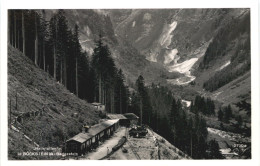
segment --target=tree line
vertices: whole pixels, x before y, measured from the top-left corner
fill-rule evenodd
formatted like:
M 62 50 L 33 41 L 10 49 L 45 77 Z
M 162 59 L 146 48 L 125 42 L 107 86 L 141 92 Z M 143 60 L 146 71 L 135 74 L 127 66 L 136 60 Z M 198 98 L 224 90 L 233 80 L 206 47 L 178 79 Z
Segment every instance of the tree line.
M 127 112 L 129 100 L 129 91 L 124 82 L 124 75 L 121 69 L 117 69 L 112 58 L 108 45 L 105 45 L 101 35 L 99 37 L 95 42 L 95 47 L 93 55 L 88 55 L 81 47 L 79 39 L 79 25 L 75 24 L 74 28 L 69 27 L 67 18 L 64 10 L 59 10 L 51 15 L 50 21 L 46 19 L 46 14 L 44 10 L 8 10 L 8 43 L 12 46 L 20 50 L 26 56 L 32 60 L 34 64 L 50 74 L 54 79 L 63 85 L 69 90 L 80 98 L 88 101 L 89 102 L 98 102 L 106 105 L 107 111 L 121 113 Z

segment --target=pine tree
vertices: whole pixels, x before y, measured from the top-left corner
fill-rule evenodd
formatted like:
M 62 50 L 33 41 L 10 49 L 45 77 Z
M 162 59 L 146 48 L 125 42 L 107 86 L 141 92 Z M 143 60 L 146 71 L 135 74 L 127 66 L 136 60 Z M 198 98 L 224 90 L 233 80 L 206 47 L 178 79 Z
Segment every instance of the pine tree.
M 94 70 L 97 84 L 96 85 L 96 89 L 98 89 L 98 94 L 95 96 L 98 96 L 98 101 L 101 103 L 105 104 L 106 106 L 107 111 L 114 112 L 115 112 L 115 98 L 116 72 L 117 70 L 115 66 L 114 61 L 111 56 L 111 53 L 108 46 L 103 44 L 102 38 L 100 34 L 99 40 L 96 43 L 92 57 L 91 66 Z
M 14 47 L 17 48 L 17 38 L 16 40 L 17 36 L 16 33 L 17 31 L 17 27 L 16 29 L 17 25 L 16 27 L 17 22 L 16 15 L 16 11 L 14 11 Z
M 7 15 L 8 13 L 8 44 L 11 44 L 11 38 L 10 40 L 11 36 L 10 32 L 11 30 L 11 12 L 9 9 Z
M 23 45 L 23 53 L 25 56 L 25 27 L 24 16 L 24 12 L 26 11 L 22 10 L 22 31 Z
M 144 79 L 141 74 L 137 79 L 136 84 L 137 92 L 139 100 L 139 106 L 140 114 L 141 124 L 146 123 L 148 123 L 148 119 L 147 121 L 149 115 L 146 113 L 150 110 L 147 110 L 149 106 L 150 105 L 147 105 L 149 101 L 147 100 L 150 100 L 146 97 L 148 97 L 147 94 L 145 87 L 145 84 Z
M 208 157 L 206 158 L 213 159 L 222 159 L 224 158 L 221 153 L 219 149 L 220 149 L 219 146 L 218 142 L 214 139 L 215 140 L 211 140 L 208 144 L 208 152 L 209 150 Z
M 218 120 L 221 121 L 223 120 L 223 113 L 221 109 L 221 107 L 218 112 Z
M 232 116 L 232 110 L 230 105 L 228 105 L 228 106 L 224 108 L 224 118 L 225 122 L 229 122 L 229 121 Z
M 58 28 L 57 23 L 58 25 L 58 19 L 57 14 L 53 14 L 55 15 L 51 18 L 50 23 L 50 41 L 52 46 L 53 52 L 52 51 L 53 55 L 53 76 L 56 81 L 57 77 L 57 51 L 58 35 Z
M 75 24 L 74 33 L 74 48 L 75 64 L 75 76 L 76 74 L 75 78 L 76 84 L 75 82 L 76 88 L 76 95 L 78 96 L 79 91 L 77 90 L 79 89 L 78 86 L 78 57 L 80 53 L 80 45 L 78 40 L 79 36 L 79 28 L 77 24 Z
M 46 34 L 46 28 L 47 30 L 46 25 L 46 21 L 45 10 L 42 10 L 43 15 L 43 19 L 42 24 L 43 30 L 42 34 L 43 32 L 43 37 L 42 41 L 43 39 L 42 44 L 43 46 L 42 47 L 43 61 L 43 70 L 46 71 L 46 62 L 45 47 L 45 40 L 47 39 L 45 39 L 47 35 Z
M 95 70 L 95 72 L 98 78 L 98 98 L 99 96 L 98 100 L 101 104 L 102 102 L 102 76 L 104 69 L 104 60 L 103 60 L 105 55 L 103 55 L 104 53 L 102 52 L 103 46 L 104 46 L 102 40 L 101 41 L 101 36 L 100 34 L 99 39 L 96 43 L 96 46 L 93 51 L 94 51 L 92 57 L 92 66 Z
M 177 104 L 175 99 L 174 97 L 172 103 L 171 107 L 170 114 L 169 118 L 170 122 L 171 125 L 174 126 L 176 122 L 175 121 L 177 117 L 178 119 L 178 111 Z
M 116 74 L 115 85 L 116 89 L 115 87 L 115 109 L 119 111 L 116 112 L 122 114 L 124 112 L 126 112 L 126 105 L 128 101 L 127 90 L 126 86 L 124 84 L 124 77 L 123 73 L 121 69 L 119 69 Z
M 37 20 L 38 22 L 37 17 L 37 12 L 35 12 L 35 65 L 38 65 L 38 27 Z
M 60 68 L 59 70 L 60 76 L 59 74 L 60 82 L 62 82 L 66 88 L 67 86 L 67 58 L 69 50 L 68 51 L 69 45 L 69 41 L 68 37 L 69 35 L 68 22 L 65 16 L 65 14 L 64 10 L 59 10 L 57 14 L 58 20 L 57 19 L 58 37 L 57 49 L 58 55 L 58 60 L 59 60 L 58 64 Z

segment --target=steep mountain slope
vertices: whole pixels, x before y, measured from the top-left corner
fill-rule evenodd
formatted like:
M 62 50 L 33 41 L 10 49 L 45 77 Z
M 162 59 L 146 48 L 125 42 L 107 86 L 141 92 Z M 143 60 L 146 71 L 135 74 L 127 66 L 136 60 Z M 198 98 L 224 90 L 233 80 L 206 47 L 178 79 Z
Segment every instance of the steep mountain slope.
M 64 141 L 80 132 L 82 125 L 92 125 L 98 123 L 99 117 L 95 108 L 85 101 L 81 100 L 71 93 L 61 84 L 53 79 L 50 75 L 39 68 L 27 57 L 25 56 L 19 51 L 11 46 L 8 46 L 8 100 L 10 113 L 9 118 L 11 123 L 8 134 L 9 159 L 13 160 L 20 159 L 24 160 L 33 159 L 61 159 L 62 156 L 44 156 L 33 155 L 38 153 L 40 149 L 49 148 L 51 147 L 56 152 L 60 152 Z M 161 155 L 160 154 L 161 159 L 190 159 L 190 157 L 185 154 L 167 141 L 159 135 L 149 130 L 149 136 L 141 140 L 137 139 L 135 140 L 135 144 L 143 144 L 145 148 L 143 152 L 139 151 L 138 153 L 147 153 L 147 148 L 151 148 L 151 144 L 155 147 L 154 137 L 155 135 L 160 142 L 159 146 Z M 144 145 L 142 141 L 144 141 L 148 144 Z M 116 158 L 120 157 L 115 154 Z M 155 152 L 152 156 L 156 156 Z M 148 138 L 150 142 L 147 143 Z
M 80 28 L 80 43 L 82 47 L 88 54 L 90 59 L 97 39 L 101 33 L 103 43 L 108 45 L 117 68 L 122 68 L 127 84 L 132 88 L 137 77 L 142 74 L 147 84 L 155 83 L 166 85 L 173 91 L 177 98 L 190 104 L 197 94 L 213 99 L 216 105 L 215 113 L 220 106 L 231 104 L 233 111 L 232 123 L 226 124 L 231 126 L 236 123 L 236 119 L 240 114 L 244 124 L 243 127 L 250 128 L 251 122 L 250 111 L 238 110 L 235 104 L 242 101 L 251 104 L 250 37 L 250 9 L 161 9 L 157 10 L 151 9 L 129 9 L 125 10 L 64 10 L 71 29 L 77 23 Z M 36 146 L 60 146 L 68 138 L 79 132 L 83 124 L 94 124 L 98 122 L 99 118 L 93 107 L 84 101 L 80 100 L 47 74 L 38 68 L 27 58 L 14 48 L 9 47 L 8 58 L 9 90 L 9 108 L 11 112 L 10 120 L 12 124 L 9 136 L 10 158 L 17 158 L 17 151 L 31 150 Z M 220 129 L 220 122 L 216 116 L 207 117 L 207 122 L 213 123 L 217 122 L 216 126 Z M 55 10 L 46 10 L 47 18 L 50 19 Z M 158 106 L 158 110 L 162 111 L 162 107 Z
M 129 26 L 133 29 L 140 28 L 139 33 L 135 35 L 143 39 L 142 41 L 136 40 L 139 38 L 133 37 L 129 37 L 132 42 L 136 45 L 138 49 L 145 53 L 150 49 L 152 53 L 154 52 L 151 48 L 155 49 L 159 49 L 159 53 L 164 49 L 177 49 L 181 58 L 185 59 L 187 55 L 192 53 L 202 45 L 210 40 L 214 35 L 219 28 L 223 26 L 228 22 L 234 17 L 239 16 L 242 11 L 243 13 L 245 9 L 171 9 L 165 10 L 141 10 L 139 15 L 136 19 L 140 19 L 138 17 L 144 18 L 139 24 L 136 20 L 135 26 L 131 27 L 131 23 L 126 24 L 125 27 L 116 27 L 115 32 L 119 31 L 119 33 Z M 149 24 L 150 29 L 148 35 L 140 35 L 145 33 L 143 32 L 149 31 L 144 26 L 144 24 Z M 133 30 L 127 30 L 128 35 L 133 34 Z M 158 36 L 154 38 L 151 38 L 154 34 L 154 33 Z M 149 17 L 149 21 L 147 21 L 147 14 Z M 160 28 L 155 27 L 160 25 Z M 143 45 L 140 43 L 146 43 Z M 149 43 L 155 43 L 152 45 Z M 163 59 L 162 57 L 157 59 Z M 152 48 L 155 46 L 157 48 Z
M 249 9 L 163 9 L 159 10 L 147 9 L 135 9 L 131 10 L 105 10 L 111 17 L 112 22 L 115 28 L 115 33 L 124 40 L 130 43 L 142 54 L 150 61 L 162 65 L 170 72 L 176 72 L 180 74 L 177 78 L 171 79 L 167 79 L 167 82 L 174 85 L 188 85 L 192 80 L 197 85 L 190 87 L 204 95 L 203 88 L 209 90 L 209 86 L 214 82 L 221 82 L 219 86 L 213 90 L 223 87 L 212 94 L 207 92 L 207 94 L 217 100 L 226 104 L 235 103 L 242 100 L 246 100 L 250 103 L 250 73 L 248 63 L 250 64 L 250 13 Z M 226 71 L 231 71 L 239 74 L 226 77 L 234 77 L 228 81 L 221 81 L 223 78 L 223 73 L 231 73 Z M 238 80 L 231 83 L 232 80 Z M 215 95 L 222 93 L 222 95 Z M 240 71 L 243 71 L 242 75 Z
M 196 67 L 193 67 L 201 57 L 203 57 L 208 47 L 212 40 L 221 28 L 226 26 L 231 20 L 241 16 L 248 9 L 163 9 L 159 10 L 147 9 L 134 9 L 130 11 L 120 10 L 105 10 L 110 14 L 112 22 L 115 27 L 115 33 L 133 45 L 141 54 L 145 55 L 146 59 L 153 62 L 157 62 L 165 67 L 170 72 L 176 72 L 186 75 L 176 79 L 169 79 L 168 82 L 173 84 L 184 85 L 197 78 L 191 75 L 191 71 L 196 70 Z
M 81 100 L 67 90 L 63 85 L 56 81 L 48 74 L 39 68 L 35 66 L 31 60 L 16 49 L 10 46 L 8 48 L 8 102 L 10 112 L 9 117 L 11 121 L 13 130 L 9 129 L 8 134 L 9 132 L 9 159 L 14 159 L 35 158 L 35 156 L 17 156 L 18 152 L 32 151 L 38 145 L 41 147 L 61 147 L 65 140 L 81 131 L 82 124 L 87 124 L 92 125 L 98 123 L 99 117 L 95 110 L 96 109 L 85 101 Z
M 217 34 L 208 48 L 203 59 L 200 64 L 199 69 L 195 72 L 197 76 L 196 83 L 204 88 L 209 91 L 214 92 L 213 97 L 218 100 L 223 101 L 227 103 L 235 103 L 239 101 L 244 100 L 250 103 L 251 83 L 250 84 L 251 77 L 250 70 L 251 66 L 250 41 L 250 12 L 246 12 L 238 18 L 233 19 L 227 26 L 222 28 Z
M 216 72 L 220 73 L 230 68 L 234 69 L 234 61 L 231 62 L 231 57 L 237 61 L 241 61 L 241 58 L 234 58 L 238 55 L 242 57 L 243 52 L 238 52 L 243 44 L 250 44 L 248 38 L 250 33 L 247 29 L 243 35 L 239 35 L 238 30 L 234 31 L 229 39 L 227 40 L 219 35 L 227 29 L 239 29 L 239 27 L 244 27 L 248 29 L 250 26 L 250 22 L 246 22 L 250 19 L 249 9 L 236 9 L 231 9 L 134 9 L 125 9 L 65 10 L 66 16 L 72 28 L 76 22 L 80 28 L 80 38 L 82 47 L 91 55 L 94 45 L 94 41 L 98 39 L 99 34 L 102 34 L 104 42 L 108 44 L 117 67 L 122 69 L 125 75 L 128 85 L 132 86 L 138 75 L 142 74 L 148 84 L 153 83 L 167 84 L 181 86 L 186 86 L 193 81 L 197 84 L 195 87 L 188 88 L 199 92 L 203 91 L 203 84 L 215 75 Z M 202 68 L 200 64 L 204 62 L 204 54 L 210 61 L 207 68 Z M 216 49 L 218 55 L 212 58 L 210 50 Z M 46 12 L 49 18 L 52 16 L 53 10 Z M 224 81 L 223 86 L 229 83 Z M 243 84 L 241 88 L 249 85 Z M 232 79 L 238 79 L 239 76 L 237 76 Z M 225 45 L 225 49 L 222 49 L 223 45 Z
M 194 99 L 196 93 L 214 99 L 217 107 L 231 104 L 235 115 L 240 115 L 247 126 L 250 126 L 251 118 L 249 114 L 236 108 L 236 103 L 243 101 L 251 103 L 250 45 L 250 9 L 163 9 L 159 10 L 147 9 L 117 10 L 105 10 L 110 16 L 117 35 L 121 37 L 121 39 L 130 43 L 148 60 L 153 63 L 164 67 L 168 72 L 180 73 L 176 78 L 165 78 L 168 84 L 177 96 L 190 101 Z
M 149 83 L 153 82 L 158 83 L 168 83 L 176 85 L 185 85 L 195 80 L 198 75 L 192 73 L 197 70 L 200 62 L 206 51 L 220 30 L 227 26 L 232 20 L 241 19 L 239 18 L 250 11 L 247 9 L 156 9 L 103 9 L 93 10 L 65 10 L 66 16 L 72 28 L 76 22 L 80 28 L 80 37 L 82 48 L 86 50 L 91 56 L 94 46 L 94 42 L 98 37 L 101 34 L 105 43 L 109 45 L 114 59 L 117 66 L 122 69 L 127 78 L 127 83 L 130 84 L 134 82 L 139 74 L 142 74 Z M 47 10 L 49 19 L 56 10 Z M 216 67 L 220 68 L 219 63 Z M 226 59 L 225 63 L 229 63 Z
M 151 62 L 145 59 L 145 56 L 140 53 L 131 43 L 125 40 L 119 35 L 115 33 L 115 27 L 111 19 L 110 13 L 105 10 L 87 9 L 89 10 L 64 10 L 66 17 L 71 28 L 74 28 L 75 24 L 79 24 L 80 36 L 80 42 L 83 50 L 89 53 L 90 58 L 93 51 L 94 46 L 95 48 L 95 42 L 99 37 L 100 33 L 104 42 L 104 43 L 108 45 L 112 54 L 111 54 L 115 61 L 117 67 L 122 69 L 127 79 L 127 84 L 132 84 L 137 78 L 139 74 L 145 75 L 148 83 L 155 82 L 166 82 L 165 77 L 175 78 L 181 74 L 175 73 L 171 73 L 166 70 L 162 65 Z M 49 19 L 52 17 L 53 13 L 58 12 L 55 10 L 46 10 L 46 18 Z M 124 11 L 128 13 L 128 10 Z

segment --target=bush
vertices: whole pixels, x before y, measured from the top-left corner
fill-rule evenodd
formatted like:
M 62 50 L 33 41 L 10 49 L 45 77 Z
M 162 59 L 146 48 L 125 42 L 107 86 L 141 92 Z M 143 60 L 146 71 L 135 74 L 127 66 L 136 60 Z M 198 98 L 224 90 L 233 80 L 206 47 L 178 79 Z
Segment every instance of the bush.
M 165 143 L 165 141 L 163 138 L 161 139 L 160 140 L 161 143 Z

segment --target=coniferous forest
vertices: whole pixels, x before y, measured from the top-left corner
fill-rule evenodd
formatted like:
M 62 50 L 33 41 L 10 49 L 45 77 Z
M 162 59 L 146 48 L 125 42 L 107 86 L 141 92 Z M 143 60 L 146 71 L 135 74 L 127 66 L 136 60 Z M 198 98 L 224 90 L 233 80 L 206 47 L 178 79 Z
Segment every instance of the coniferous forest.
M 38 67 L 49 74 L 53 79 L 79 98 L 89 103 L 97 102 L 105 105 L 106 112 L 122 114 L 125 113 L 133 113 L 138 116 L 140 125 L 144 125 L 148 126 L 186 154 L 195 159 L 222 159 L 223 157 L 219 150 L 219 143 L 215 140 L 209 140 L 206 120 L 205 117 L 211 117 L 215 116 L 218 121 L 222 123 L 229 123 L 230 119 L 234 118 L 230 105 L 219 109 L 215 105 L 213 99 L 200 96 L 192 96 L 191 104 L 189 108 L 183 105 L 180 96 L 176 95 L 174 90 L 159 84 L 147 84 L 144 75 L 140 74 L 134 83 L 129 88 L 126 82 L 126 77 L 123 70 L 117 66 L 112 56 L 112 52 L 108 43 L 104 40 L 105 36 L 100 32 L 95 38 L 95 44 L 92 55 L 82 49 L 79 38 L 80 25 L 76 24 L 71 28 L 65 15 L 64 10 L 59 10 L 51 15 L 50 19 L 46 20 L 46 14 L 44 10 L 8 10 L 8 41 L 9 45 L 19 50 L 27 57 Z M 250 68 L 250 36 L 246 36 L 243 41 L 236 44 L 237 50 L 231 58 L 231 65 L 216 73 L 203 83 L 203 88 L 209 91 L 213 91 L 234 80 L 237 76 L 246 73 Z M 223 36 L 227 37 L 226 42 L 233 41 L 235 34 L 239 33 L 242 36 L 248 29 L 242 25 L 238 32 L 231 33 L 233 24 L 238 24 L 235 20 L 226 28 L 221 29 L 207 49 L 205 56 L 199 67 L 201 71 L 210 67 L 211 61 L 225 54 L 227 44 L 223 42 Z M 237 116 L 238 125 L 242 127 L 242 120 L 241 116 Z M 224 52 L 216 52 L 216 47 L 221 47 Z M 240 24 L 248 24 L 248 19 L 246 19 Z M 230 68 L 235 68 L 236 65 L 241 67 L 231 71 Z M 61 138 L 61 134 L 56 137 Z
M 193 158 L 197 159 L 208 158 L 212 158 L 212 154 L 216 158 L 220 159 L 223 158 L 219 151 L 218 143 L 213 141 L 209 142 L 207 140 L 208 132 L 206 126 L 206 122 L 202 115 L 203 114 L 211 115 L 215 113 L 214 110 L 215 107 L 213 102 L 209 99 L 204 99 L 203 97 L 197 96 L 191 109 L 192 113 L 188 113 L 186 109 L 183 106 L 180 99 L 176 99 L 173 92 L 172 92 L 166 87 L 158 85 L 153 84 L 149 87 L 145 86 L 145 82 L 144 78 L 140 75 L 137 80 L 135 85 L 136 93 L 133 93 L 131 97 L 131 102 L 130 109 L 141 118 L 141 123 L 148 125 L 155 131 L 164 137 L 171 143 Z M 200 105 L 202 107 L 201 111 L 198 109 Z
M 69 90 L 80 98 L 88 101 L 89 102 L 99 102 L 106 105 L 107 112 L 118 113 L 126 113 L 129 101 L 129 91 L 124 82 L 124 75 L 121 69 L 117 69 L 111 56 L 111 54 L 108 46 L 103 43 L 101 34 L 96 42 L 96 47 L 94 50 L 93 55 L 89 55 L 85 52 L 82 49 L 79 42 L 79 28 L 76 23 L 74 29 L 70 29 L 68 25 L 68 21 L 63 10 L 60 10 L 51 17 L 50 21 L 47 21 L 45 17 L 45 11 L 25 10 L 9 10 L 8 15 L 10 21 L 8 35 L 8 42 L 14 47 L 22 51 L 24 55 L 28 57 L 39 67 L 50 74 L 53 78 L 63 85 Z
M 250 33 L 250 14 L 247 14 L 241 21 L 233 19 L 228 23 L 226 27 L 222 28 L 209 46 L 206 52 L 202 62 L 200 64 L 200 69 L 206 69 L 211 66 L 211 62 L 221 57 L 225 56 L 230 48 L 229 43 L 236 43 L 230 46 L 236 48 L 230 59 L 230 65 L 222 70 L 217 72 L 206 81 L 204 82 L 203 87 L 207 90 L 211 92 L 216 90 L 221 87 L 237 78 L 239 76 L 244 74 L 249 71 L 251 67 L 250 48 Z M 234 41 L 237 36 L 239 36 L 239 41 Z M 238 27 L 235 30 L 234 27 Z

